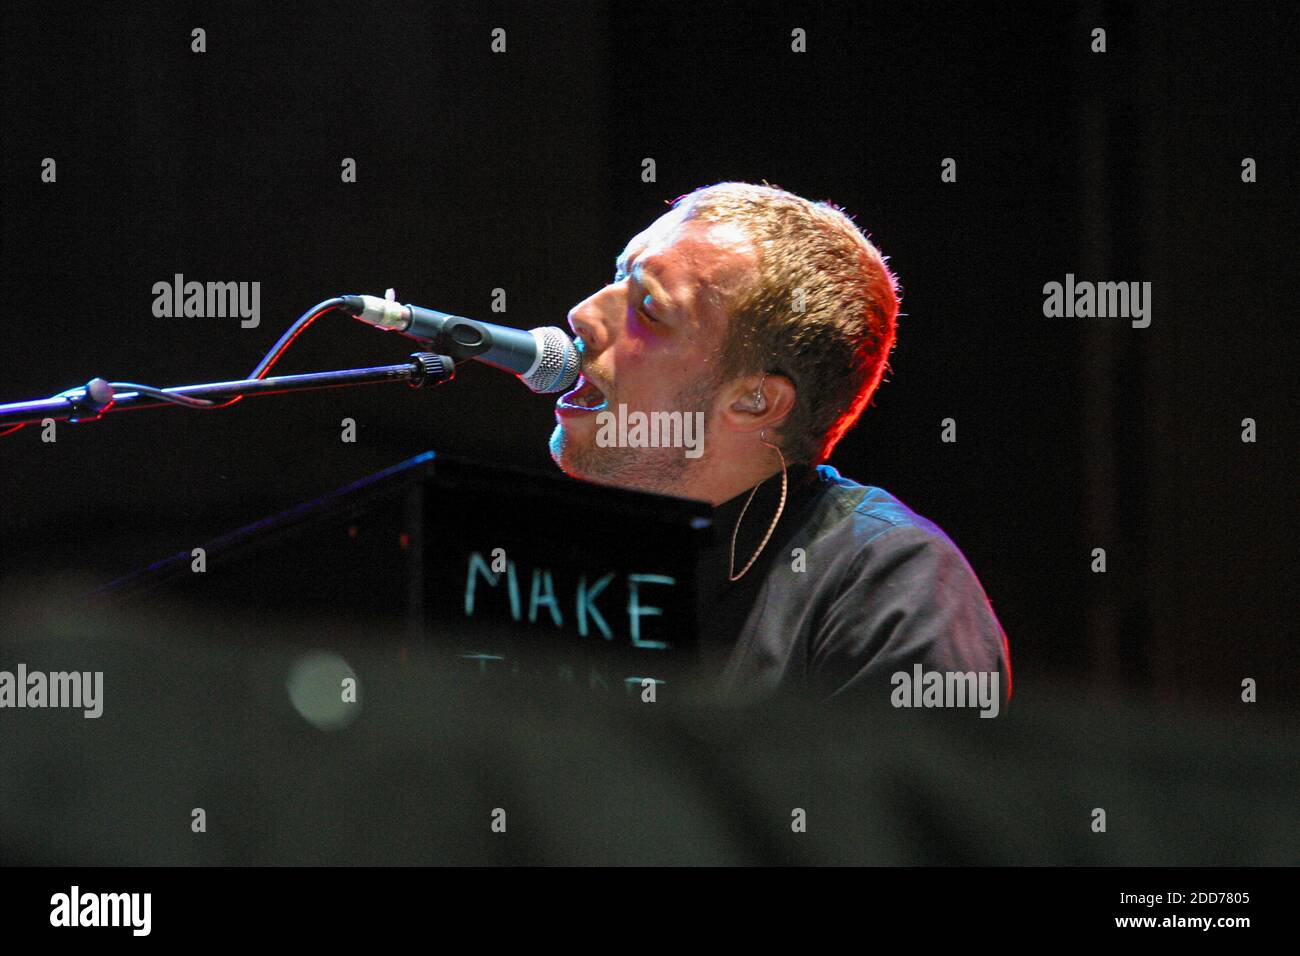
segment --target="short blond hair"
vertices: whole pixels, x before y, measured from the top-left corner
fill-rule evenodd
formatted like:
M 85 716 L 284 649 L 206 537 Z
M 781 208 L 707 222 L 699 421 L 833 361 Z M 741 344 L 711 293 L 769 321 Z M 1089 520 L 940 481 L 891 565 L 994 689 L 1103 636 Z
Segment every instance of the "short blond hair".
M 815 203 L 771 185 L 725 182 L 696 190 L 673 201 L 673 208 L 685 207 L 689 218 L 737 223 L 755 245 L 759 261 L 757 278 L 733 303 L 715 378 L 718 385 L 744 375 L 778 372 L 790 378 L 797 390 L 797 404 L 780 428 L 780 440 L 786 459 L 820 464 L 859 417 L 884 375 L 896 338 L 900 286 L 880 252 L 841 209 L 828 201 Z

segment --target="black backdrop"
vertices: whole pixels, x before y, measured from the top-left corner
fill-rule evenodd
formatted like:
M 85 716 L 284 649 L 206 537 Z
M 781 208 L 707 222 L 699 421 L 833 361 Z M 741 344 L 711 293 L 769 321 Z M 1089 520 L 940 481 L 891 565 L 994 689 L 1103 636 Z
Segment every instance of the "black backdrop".
M 1 263 L 6 332 L 0 357 L 0 402 L 43 397 L 98 375 L 161 385 L 241 377 L 303 308 L 337 293 L 395 288 L 403 300 L 515 325 L 563 324 L 566 310 L 610 277 L 615 254 L 674 197 L 711 181 L 764 180 L 847 207 L 887 253 L 904 286 L 904 314 L 891 378 L 831 461 L 850 477 L 885 487 L 948 530 L 976 568 L 1010 637 L 1019 695 L 1057 677 L 1219 708 L 1232 706 L 1244 676 L 1260 680 L 1262 703 L 1294 698 L 1295 364 L 1297 91 L 1294 70 L 1300 19 L 1291 4 L 856 4 L 352 3 L 311 4 L 4 5 Z M 253 400 L 210 414 L 158 409 L 60 429 L 52 445 L 33 427 L 0 440 L 0 572 L 85 572 L 101 580 L 429 448 L 547 470 L 551 404 L 485 368 L 427 395 L 392 385 Z M 1043 317 L 1043 285 L 1065 277 L 1154 283 L 1152 324 Z M 237 319 L 155 319 L 151 287 L 173 277 L 261 282 L 261 326 L 242 330 Z M 288 372 L 398 361 L 406 345 L 335 314 L 316 323 L 277 368 Z M 1107 574 L 1089 571 L 1094 546 L 1108 550 Z M 939 441 L 943 418 L 958 420 L 958 443 Z M 492 289 L 507 290 L 507 314 L 489 312 Z M 57 159 L 57 183 L 40 182 L 42 158 Z M 1258 443 L 1240 441 L 1242 418 L 1258 421 Z M 1108 52 L 1089 52 L 1095 26 L 1107 29 Z M 939 181 L 944 157 L 958 160 L 957 183 Z M 357 183 L 339 181 L 343 157 L 357 160 Z M 343 417 L 358 422 L 356 443 L 338 440 Z M 1258 162 L 1259 182 L 1241 182 L 1242 158 Z M 507 53 L 490 52 L 492 28 L 506 29 Z M 808 53 L 790 51 L 793 28 L 807 30 Z M 190 52 L 192 28 L 207 30 L 207 52 Z M 656 160 L 657 182 L 641 181 L 643 158 Z

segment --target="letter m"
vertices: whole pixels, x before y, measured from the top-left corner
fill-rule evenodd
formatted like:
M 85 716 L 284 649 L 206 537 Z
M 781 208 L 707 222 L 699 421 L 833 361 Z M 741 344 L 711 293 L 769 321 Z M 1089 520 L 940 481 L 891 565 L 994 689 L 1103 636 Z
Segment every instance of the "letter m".
M 207 282 L 207 305 L 208 317 L 232 317 L 239 314 L 238 284 L 233 281 L 228 282 Z
M 490 566 L 479 552 L 475 551 L 470 554 L 469 558 L 464 599 L 464 612 L 467 617 L 473 615 L 476 597 L 476 583 L 480 575 L 485 579 L 488 585 L 494 587 L 498 585 L 502 574 L 492 571 Z M 518 622 L 521 612 L 519 590 L 512 562 L 507 561 L 506 573 L 512 618 Z
M 1125 282 L 1102 282 L 1097 284 L 1097 301 L 1099 309 L 1099 314 L 1109 317 L 1130 317 L 1129 302 L 1129 284 Z M 1105 303 L 1104 311 L 1100 307 Z

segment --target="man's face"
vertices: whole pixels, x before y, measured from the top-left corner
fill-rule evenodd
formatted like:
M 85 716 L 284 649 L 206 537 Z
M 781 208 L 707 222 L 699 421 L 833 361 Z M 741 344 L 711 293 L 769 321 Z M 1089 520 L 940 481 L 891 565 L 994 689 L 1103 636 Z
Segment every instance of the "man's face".
M 686 219 L 689 210 L 678 208 L 668 213 L 631 240 L 619 258 L 615 280 L 573 308 L 567 318 L 583 349 L 582 375 L 576 387 L 556 402 L 557 425 L 550 439 L 551 456 L 565 473 L 582 479 L 650 491 L 680 493 L 691 469 L 703 466 L 708 457 L 689 458 L 681 447 L 601 447 L 597 440 L 600 412 L 658 412 L 703 413 L 708 436 L 716 391 L 713 379 L 728 320 L 728 309 L 757 273 L 757 254 L 739 226 Z

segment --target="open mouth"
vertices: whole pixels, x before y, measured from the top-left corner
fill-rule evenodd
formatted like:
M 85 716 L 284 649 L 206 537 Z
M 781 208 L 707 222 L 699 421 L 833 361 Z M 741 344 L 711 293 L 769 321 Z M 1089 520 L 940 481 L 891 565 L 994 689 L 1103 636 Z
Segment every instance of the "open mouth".
M 582 410 L 596 410 L 603 409 L 607 403 L 606 395 L 594 384 L 582 375 L 573 389 L 560 397 L 556 403 L 559 408 Z

